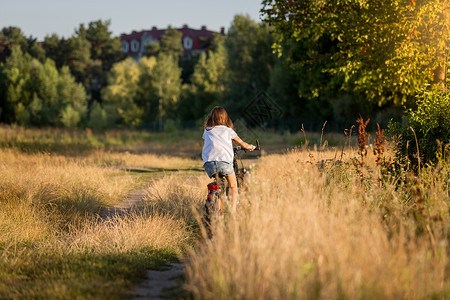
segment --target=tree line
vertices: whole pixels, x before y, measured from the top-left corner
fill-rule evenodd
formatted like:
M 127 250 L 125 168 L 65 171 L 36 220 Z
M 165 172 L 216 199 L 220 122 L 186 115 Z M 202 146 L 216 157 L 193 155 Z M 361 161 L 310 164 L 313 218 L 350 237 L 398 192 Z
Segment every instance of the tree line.
M 187 58 L 181 44 L 181 33 L 169 27 L 160 42 L 147 45 L 144 57 L 138 61 L 122 55 L 119 38 L 113 36 L 109 29 L 110 22 L 101 20 L 81 25 L 70 38 L 64 39 L 54 34 L 46 37 L 41 44 L 31 37 L 27 39 L 19 28 L 9 27 L 0 31 L 0 122 L 37 126 L 55 126 L 105 128 L 120 126 L 126 127 L 167 121 L 200 121 L 215 104 L 225 106 L 233 116 L 239 114 L 256 94 L 263 92 L 283 113 L 275 117 L 281 120 L 309 119 L 345 121 L 354 119 L 360 114 L 384 123 L 393 118 L 400 119 L 406 107 L 414 107 L 418 91 L 428 84 L 438 83 L 446 87 L 446 81 L 448 37 L 445 16 L 439 5 L 443 1 L 380 1 L 372 3 L 365 1 L 342 1 L 337 4 L 326 1 L 299 1 L 267 0 L 262 3 L 262 22 L 257 22 L 244 15 L 236 15 L 225 36 L 217 35 L 210 41 L 206 52 Z

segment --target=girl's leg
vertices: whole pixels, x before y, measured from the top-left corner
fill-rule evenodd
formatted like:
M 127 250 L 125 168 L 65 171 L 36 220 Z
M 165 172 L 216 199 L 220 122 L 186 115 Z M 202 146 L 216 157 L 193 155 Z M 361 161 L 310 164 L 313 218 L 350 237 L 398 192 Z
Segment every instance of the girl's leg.
M 229 195 L 231 207 L 232 214 L 236 212 L 236 207 L 238 196 L 238 192 L 237 181 L 235 173 L 232 174 L 227 176 L 227 179 L 229 187 Z

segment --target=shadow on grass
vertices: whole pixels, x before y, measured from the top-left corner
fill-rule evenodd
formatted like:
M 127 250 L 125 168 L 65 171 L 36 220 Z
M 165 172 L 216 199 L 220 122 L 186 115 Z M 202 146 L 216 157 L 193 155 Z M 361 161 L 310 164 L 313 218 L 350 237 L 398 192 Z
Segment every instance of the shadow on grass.
M 161 270 L 167 262 L 177 262 L 176 252 L 172 250 L 156 250 L 147 248 L 132 251 L 105 253 L 94 253 L 88 249 L 84 251 L 69 251 L 65 253 L 49 249 L 38 250 L 32 249 L 23 249 L 18 260 L 14 257 L 0 259 L 0 299 L 14 299 L 18 298 L 33 299 L 37 298 L 42 299 L 121 299 L 132 296 L 129 291 L 139 279 L 144 279 L 148 269 Z
M 42 153 L 48 153 L 61 154 L 75 156 L 89 152 L 98 148 L 94 146 L 88 144 L 72 143 L 65 143 L 67 144 L 51 142 L 37 141 L 21 142 L 15 141 L 13 142 L 0 142 L 0 148 L 5 149 L 12 149 L 17 150 L 21 152 L 29 154 Z
M 159 168 L 153 168 L 149 169 L 139 168 L 126 168 L 122 170 L 130 173 L 147 174 L 159 173 L 170 172 L 182 172 L 186 171 L 199 172 L 204 172 L 204 168 L 185 168 L 179 169 Z

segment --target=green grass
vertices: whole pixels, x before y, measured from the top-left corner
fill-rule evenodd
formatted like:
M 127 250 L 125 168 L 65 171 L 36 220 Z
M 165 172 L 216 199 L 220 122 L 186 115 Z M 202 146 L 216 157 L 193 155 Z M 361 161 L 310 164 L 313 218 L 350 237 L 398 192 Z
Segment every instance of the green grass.
M 20 255 L 10 255 L 0 260 L 0 299 L 6 299 L 11 298 L 22 299 L 121 299 L 128 295 L 130 289 L 134 286 L 136 281 L 144 278 L 146 269 L 159 269 L 167 262 L 177 262 L 177 254 L 171 249 L 156 250 L 149 248 L 144 248 L 133 251 L 110 253 L 100 253 L 90 252 L 87 248 L 85 252 L 77 251 L 59 251 L 55 249 L 42 249 L 36 250 L 31 246 L 20 249 Z
M 201 139 L 201 131 L 183 130 L 170 133 L 159 133 L 140 130 L 117 129 L 98 132 L 94 132 L 88 129 L 63 129 L 55 128 L 37 129 L 20 127 L 0 126 L 0 148 L 4 148 L 14 149 L 28 153 L 36 153 L 40 152 L 66 154 L 67 155 L 79 155 L 91 150 L 101 149 L 112 150 L 128 150 L 140 145 L 154 145 L 163 144 L 172 147 L 180 143 L 197 139 Z

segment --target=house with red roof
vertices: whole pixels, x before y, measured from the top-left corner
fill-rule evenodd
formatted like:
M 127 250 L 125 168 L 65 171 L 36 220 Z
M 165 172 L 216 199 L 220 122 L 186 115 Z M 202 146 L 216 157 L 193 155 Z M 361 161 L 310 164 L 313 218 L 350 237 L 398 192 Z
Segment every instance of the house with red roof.
M 130 34 L 123 34 L 120 36 L 121 42 L 121 48 L 123 52 L 137 60 L 140 59 L 145 51 L 145 47 L 154 42 L 159 43 L 166 30 L 152 27 L 152 29 L 138 32 L 134 31 Z M 181 28 L 176 29 L 182 33 L 181 42 L 186 53 L 192 55 L 201 53 L 208 49 L 209 43 L 213 38 L 213 34 L 220 34 L 225 35 L 224 27 L 221 28 L 220 32 L 215 32 L 207 29 L 206 26 L 202 26 L 201 29 L 193 29 L 185 25 Z

